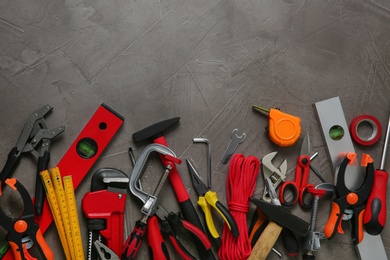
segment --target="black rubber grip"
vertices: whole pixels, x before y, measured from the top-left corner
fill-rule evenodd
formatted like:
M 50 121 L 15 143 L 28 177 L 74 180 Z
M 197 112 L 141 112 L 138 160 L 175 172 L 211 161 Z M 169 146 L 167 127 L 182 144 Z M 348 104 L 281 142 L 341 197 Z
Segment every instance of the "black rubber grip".
M 189 222 L 197 227 L 201 230 L 204 231 L 204 229 L 193 205 L 189 199 L 185 201 L 184 201 L 179 204 L 184 218 L 185 219 Z M 215 259 L 214 255 L 212 254 L 211 250 L 205 250 L 204 246 L 200 241 L 195 235 L 191 234 L 191 235 L 193 239 L 192 239 L 196 247 L 201 259 Z
M 38 160 L 38 164 L 36 177 L 35 196 L 35 203 L 34 201 L 35 211 L 36 215 L 41 216 L 42 214 L 43 206 L 45 195 L 44 187 L 39 173 L 47 169 L 50 159 L 50 153 L 46 150 L 43 155 L 43 156 L 39 157 Z
M 139 250 L 142 243 L 142 238 L 144 237 L 147 226 L 148 225 L 144 223 L 139 220 L 138 220 L 132 232 L 125 242 L 123 252 L 121 258 L 122 260 L 126 260 L 135 259 L 136 256 Z
M 14 147 L 10 152 L 8 155 L 8 157 L 6 163 L 3 168 L 0 174 L 0 182 L 3 183 L 9 177 L 10 177 L 13 171 L 18 163 L 20 159 L 20 156 L 16 156 L 16 155 L 18 151 L 16 147 Z
M 286 228 L 284 228 L 281 233 L 282 237 L 282 240 L 286 251 L 289 256 L 297 256 L 299 252 L 299 245 L 298 241 L 296 237 L 292 231 Z
M 230 212 L 223 204 L 218 201 L 216 203 L 216 207 L 220 210 L 225 217 L 228 222 L 230 226 L 230 230 L 233 236 L 237 238 L 239 236 L 239 232 L 236 221 L 230 213 Z

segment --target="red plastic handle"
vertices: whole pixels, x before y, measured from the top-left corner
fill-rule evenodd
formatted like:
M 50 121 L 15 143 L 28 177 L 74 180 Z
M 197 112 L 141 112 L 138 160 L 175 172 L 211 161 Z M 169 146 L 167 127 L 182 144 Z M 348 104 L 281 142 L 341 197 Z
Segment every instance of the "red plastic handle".
M 162 236 L 159 229 L 158 220 L 156 216 L 151 216 L 148 220 L 147 234 L 148 244 L 150 247 L 152 255 L 152 259 L 159 260 L 163 260 L 170 259 L 168 251 L 166 245 Z
M 146 224 L 139 220 L 138 220 L 132 232 L 125 242 L 121 259 L 126 260 L 135 259 L 136 256 L 139 250 L 142 243 L 142 239 L 145 233 L 147 226 Z
M 279 193 L 279 198 L 282 205 L 289 207 L 294 205 L 297 203 L 299 195 L 299 190 L 295 182 L 289 181 L 282 183 Z M 292 194 L 292 199 L 290 200 L 286 200 L 286 194 L 289 192 L 293 193 Z
M 374 175 L 374 181 L 373 188 L 367 201 L 366 208 L 364 215 L 364 219 L 363 220 L 365 229 L 369 234 L 373 235 L 377 235 L 381 233 L 385 225 L 386 221 L 386 192 L 388 177 L 388 173 L 383 170 L 375 170 Z

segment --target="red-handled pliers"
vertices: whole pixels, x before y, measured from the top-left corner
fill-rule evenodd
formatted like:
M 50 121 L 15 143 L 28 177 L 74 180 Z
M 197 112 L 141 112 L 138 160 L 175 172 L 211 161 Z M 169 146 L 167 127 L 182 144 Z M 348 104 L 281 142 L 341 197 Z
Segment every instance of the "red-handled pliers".
M 14 190 L 18 191 L 24 203 L 24 211 L 22 215 L 16 218 L 7 216 L 0 207 L 0 224 L 7 232 L 7 236 L 6 238 L 12 249 L 16 260 L 23 260 L 27 259 L 31 260 L 38 259 L 31 256 L 28 251 L 27 244 L 23 242 L 28 237 L 33 243 L 40 255 L 39 259 L 52 260 L 54 259 L 54 255 L 45 240 L 37 223 L 34 222 L 34 207 L 30 195 L 23 185 L 14 178 L 7 178 L 4 183 Z

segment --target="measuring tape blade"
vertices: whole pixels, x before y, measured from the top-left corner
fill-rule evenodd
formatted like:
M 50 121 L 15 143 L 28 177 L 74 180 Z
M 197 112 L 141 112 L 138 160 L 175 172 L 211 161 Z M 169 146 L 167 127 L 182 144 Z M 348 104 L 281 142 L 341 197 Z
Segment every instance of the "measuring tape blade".
M 61 176 L 61 174 L 58 167 L 57 167 L 50 169 L 50 175 L 57 198 L 61 216 L 62 218 L 66 236 L 68 243 L 69 248 L 72 259 L 75 259 L 75 253 L 73 249 L 74 248 L 72 236 L 70 223 L 67 204 L 66 200 L 65 193 Z
M 67 239 L 65 229 L 64 223 L 61 215 L 60 208 L 52 181 L 49 174 L 49 171 L 45 170 L 40 173 L 44 188 L 46 192 L 47 198 L 53 217 L 60 239 L 66 258 L 67 259 L 71 259 L 70 256 L 70 250 Z
M 71 230 L 75 255 L 75 259 L 84 259 L 84 252 L 82 244 L 82 240 L 80 227 L 76 202 L 73 183 L 72 176 L 68 175 L 63 177 L 64 188 L 68 211 Z

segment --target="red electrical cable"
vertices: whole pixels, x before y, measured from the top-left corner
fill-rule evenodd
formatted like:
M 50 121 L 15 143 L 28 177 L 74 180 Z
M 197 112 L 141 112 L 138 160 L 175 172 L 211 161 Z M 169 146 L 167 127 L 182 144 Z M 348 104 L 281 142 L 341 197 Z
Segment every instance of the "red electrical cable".
M 249 207 L 250 199 L 255 189 L 257 176 L 259 172 L 260 161 L 254 156 L 249 156 L 246 158 L 241 154 L 235 154 L 231 159 L 226 185 L 227 199 L 229 209 L 237 224 L 240 235 L 236 238 L 232 235 L 226 223 L 224 224 L 222 236 L 222 244 L 219 250 L 218 255 L 221 260 L 242 260 L 248 258 L 252 249 L 248 233 L 247 220 L 246 220 Z

